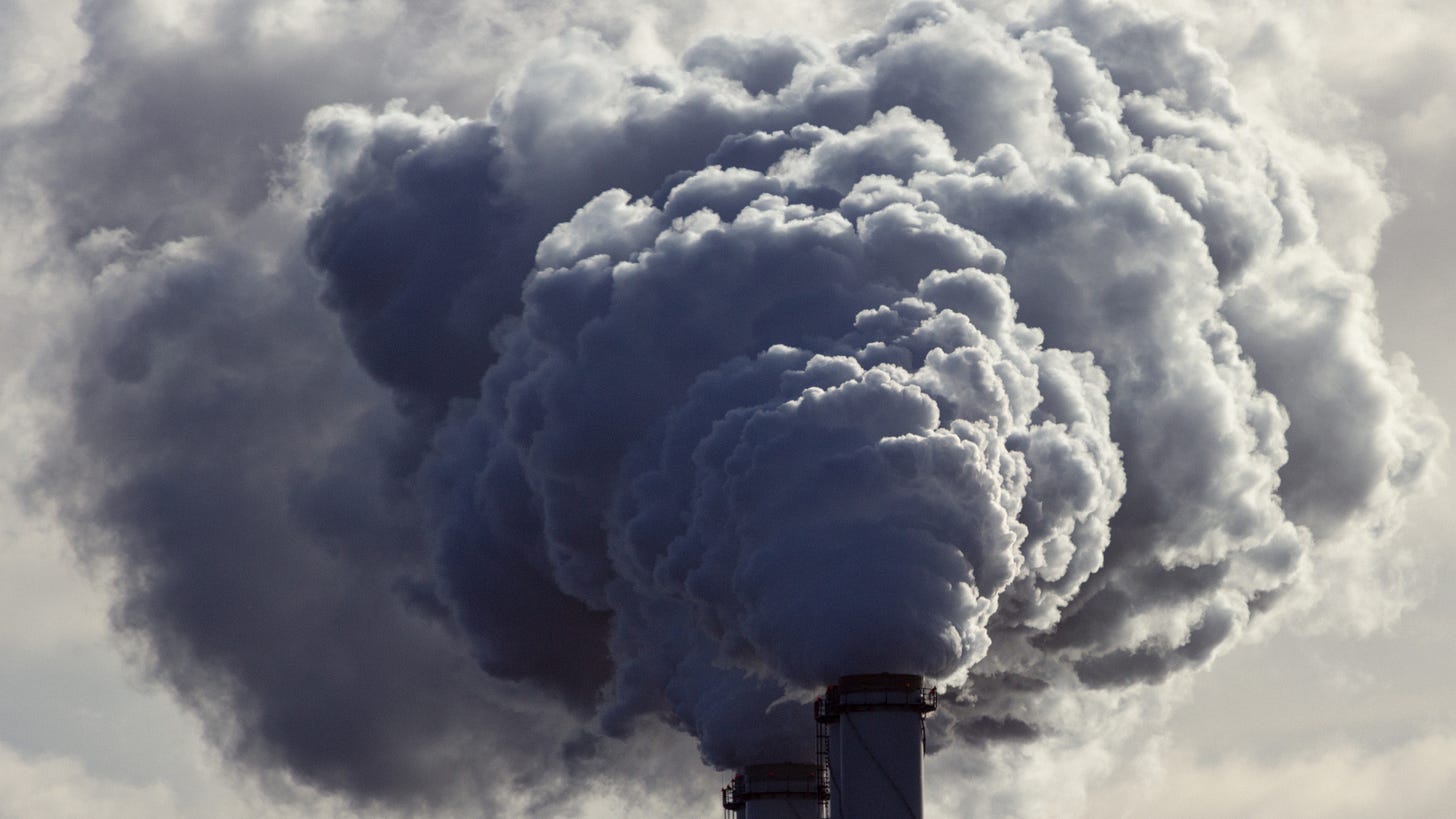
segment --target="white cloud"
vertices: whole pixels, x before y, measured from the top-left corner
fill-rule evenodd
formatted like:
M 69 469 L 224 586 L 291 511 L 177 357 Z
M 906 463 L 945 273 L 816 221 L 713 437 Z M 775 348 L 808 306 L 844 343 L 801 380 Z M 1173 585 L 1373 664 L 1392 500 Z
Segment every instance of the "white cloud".
M 1384 748 L 1345 743 L 1269 759 L 1247 754 L 1205 758 L 1177 744 L 1154 762 L 1161 769 L 1148 778 L 1145 768 L 1093 794 L 1088 819 L 1133 819 L 1137 817 L 1176 816 L 1182 819 L 1369 819 L 1421 819 L 1449 815 L 1456 772 L 1456 734 L 1432 734 Z
M 0 817 L 47 817 L 51 819 L 133 819 L 180 816 L 174 793 L 161 783 L 138 786 L 98 779 L 90 775 L 77 759 L 65 757 L 27 757 L 4 745 L 0 745 Z
M 81 75 L 80 63 L 89 41 L 74 20 L 78 12 L 77 2 L 57 2 L 53 0 L 6 0 L 0 3 L 0 19 L 5 19 L 5 27 L 0 30 L 0 97 L 0 127 L 19 125 L 38 120 L 52 113 L 61 103 L 70 87 Z

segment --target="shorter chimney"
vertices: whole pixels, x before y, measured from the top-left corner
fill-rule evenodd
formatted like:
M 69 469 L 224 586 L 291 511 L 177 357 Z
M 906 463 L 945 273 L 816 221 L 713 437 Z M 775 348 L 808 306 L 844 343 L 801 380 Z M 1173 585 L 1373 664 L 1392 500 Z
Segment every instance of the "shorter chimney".
M 723 805 L 729 819 L 815 819 L 821 815 L 820 807 L 827 795 L 822 786 L 819 766 L 808 763 L 753 764 L 741 770 L 723 790 Z

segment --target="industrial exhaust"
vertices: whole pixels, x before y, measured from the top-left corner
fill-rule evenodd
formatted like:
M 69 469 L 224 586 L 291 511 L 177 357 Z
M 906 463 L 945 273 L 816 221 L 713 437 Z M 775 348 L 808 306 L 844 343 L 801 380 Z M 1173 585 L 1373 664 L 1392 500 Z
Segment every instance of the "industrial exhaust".
M 936 709 L 939 694 L 918 675 L 882 673 L 844 676 L 815 701 L 817 763 L 785 763 L 747 766 L 723 790 L 723 805 L 730 819 L 924 819 L 924 717 Z

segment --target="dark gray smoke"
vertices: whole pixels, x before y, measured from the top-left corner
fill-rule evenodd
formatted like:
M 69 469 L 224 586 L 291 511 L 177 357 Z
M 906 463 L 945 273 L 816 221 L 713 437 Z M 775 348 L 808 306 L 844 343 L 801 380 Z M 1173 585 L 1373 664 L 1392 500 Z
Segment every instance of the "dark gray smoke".
M 619 750 L 650 747 L 665 726 L 692 734 L 708 764 L 721 767 L 811 754 L 807 698 L 841 674 L 882 670 L 925 674 L 947 687 L 933 745 L 970 760 L 1099 732 L 1107 693 L 1141 689 L 1207 663 L 1270 610 L 1340 606 L 1379 583 L 1380 560 L 1360 558 L 1386 539 L 1442 435 L 1406 368 L 1381 354 L 1367 275 L 1328 248 L 1304 185 L 1257 126 L 1245 122 L 1219 63 L 1180 27 L 1119 8 L 1074 1 L 1010 27 L 944 2 L 911 3 L 874 31 L 833 46 L 789 37 L 713 36 L 688 49 L 676 67 L 637 68 L 592 34 L 570 34 L 524 67 L 479 120 L 338 105 L 316 110 L 268 204 L 227 232 L 144 247 L 122 232 L 91 235 L 85 249 L 101 270 L 82 330 L 71 448 L 53 464 L 96 553 L 116 560 L 122 583 L 121 624 L 147 637 L 160 672 L 242 758 L 361 800 L 403 805 L 446 800 L 465 786 L 484 802 L 524 786 L 569 794 L 563 776 L 659 776 L 673 762 Z

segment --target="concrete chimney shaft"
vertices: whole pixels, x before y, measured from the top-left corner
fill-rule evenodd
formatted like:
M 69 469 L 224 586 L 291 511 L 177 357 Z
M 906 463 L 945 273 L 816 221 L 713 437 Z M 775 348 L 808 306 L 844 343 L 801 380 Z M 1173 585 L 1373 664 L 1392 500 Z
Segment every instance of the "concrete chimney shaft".
M 808 763 L 779 763 L 746 766 L 723 791 L 723 804 L 728 814 L 736 819 L 818 819 L 823 796 L 819 766 Z
M 828 689 L 816 706 L 816 717 L 821 727 L 821 754 L 827 754 L 831 819 L 923 819 L 924 715 L 934 710 L 937 702 L 935 689 L 928 689 L 919 675 L 876 674 L 846 676 Z

